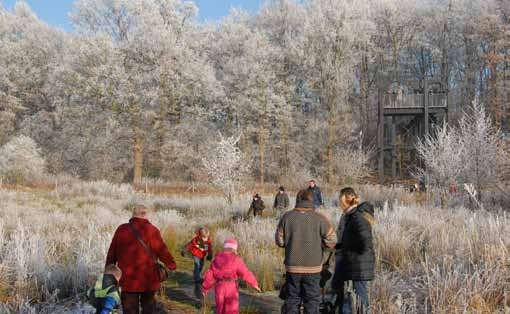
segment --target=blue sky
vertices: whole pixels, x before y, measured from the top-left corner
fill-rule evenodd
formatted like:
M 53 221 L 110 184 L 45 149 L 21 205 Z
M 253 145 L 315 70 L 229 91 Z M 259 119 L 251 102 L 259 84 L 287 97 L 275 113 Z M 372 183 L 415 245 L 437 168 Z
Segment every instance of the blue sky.
M 67 30 L 72 30 L 72 25 L 71 25 L 67 14 L 72 8 L 73 0 L 25 0 L 38 16 L 49 24 Z M 199 19 L 203 21 L 215 21 L 228 14 L 229 10 L 233 7 L 237 8 L 241 8 L 252 12 L 256 12 L 263 2 L 263 0 L 196 0 L 194 1 L 199 8 Z M 15 0 L 0 0 L 0 3 L 6 8 L 11 9 L 17 1 Z

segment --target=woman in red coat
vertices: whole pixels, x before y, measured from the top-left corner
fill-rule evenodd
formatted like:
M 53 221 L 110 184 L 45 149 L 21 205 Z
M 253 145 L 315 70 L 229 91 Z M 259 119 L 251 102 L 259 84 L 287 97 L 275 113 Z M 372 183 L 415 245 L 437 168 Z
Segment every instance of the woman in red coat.
M 139 305 L 141 302 L 142 314 L 153 314 L 155 307 L 155 293 L 160 288 L 160 284 L 158 270 L 151 255 L 146 251 L 131 228 L 133 227 L 153 253 L 158 258 L 171 270 L 176 270 L 176 265 L 174 260 L 162 238 L 159 229 L 149 222 L 147 215 L 148 209 L 142 205 L 137 205 L 132 217 L 128 223 L 119 226 L 115 233 L 108 251 L 106 265 L 113 264 L 117 264 L 122 271 L 123 275 L 120 281 L 121 290 L 122 308 L 124 314 L 139 314 Z

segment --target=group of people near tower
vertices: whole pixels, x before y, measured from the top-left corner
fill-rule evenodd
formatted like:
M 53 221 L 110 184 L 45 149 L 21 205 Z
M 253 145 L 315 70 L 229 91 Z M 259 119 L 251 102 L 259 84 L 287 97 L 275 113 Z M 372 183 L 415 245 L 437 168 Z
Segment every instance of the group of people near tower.
M 275 235 L 276 245 L 284 249 L 285 281 L 281 292 L 284 302 L 281 310 L 283 314 L 323 314 L 321 292 L 324 285 L 324 274 L 328 272 L 324 256 L 335 256 L 334 274 L 331 280 L 331 289 L 336 301 L 332 313 L 350 314 L 354 313 L 369 314 L 368 282 L 374 279 L 375 257 L 373 243 L 372 226 L 375 222 L 373 205 L 362 201 L 352 188 L 341 189 L 338 202 L 342 215 L 335 233 L 332 222 L 318 209 L 324 206 L 320 188 L 311 180 L 309 187 L 297 192 L 295 209 L 289 209 L 289 197 L 282 186 L 277 193 L 273 206 L 280 213 Z M 155 294 L 159 290 L 161 281 L 165 279 L 161 274 L 161 263 L 171 270 L 176 270 L 176 264 L 161 236 L 160 231 L 148 221 L 148 208 L 140 204 L 135 209 L 129 223 L 119 226 L 115 233 L 108 252 L 104 274 L 100 276 L 89 294 L 100 314 L 110 314 L 122 304 L 123 314 L 140 314 L 152 314 L 155 309 Z M 238 281 L 243 280 L 257 291 L 261 291 L 256 278 L 237 254 L 239 244 L 235 238 L 226 239 L 220 252 L 213 254 L 211 235 L 207 228 L 201 227 L 180 253 L 184 256 L 189 255 L 194 261 L 193 277 L 197 287 L 196 293 L 205 299 L 212 288 L 215 292 L 216 314 L 239 314 L 239 300 Z M 265 208 L 260 196 L 256 194 L 250 207 L 249 215 L 259 216 Z M 206 260 L 212 261 L 202 280 L 201 274 Z M 348 286 L 354 290 L 355 301 L 343 290 Z
M 290 200 L 288 195 L 283 186 L 280 186 L 274 198 L 273 209 L 276 213 L 280 218 L 285 212 L 289 210 L 290 204 Z M 252 200 L 247 216 L 249 217 L 253 215 L 255 217 L 259 216 L 263 216 L 266 209 L 265 203 L 259 193 L 255 193 Z M 312 193 L 314 197 L 313 204 L 315 208 L 323 207 L 324 205 L 322 197 L 322 193 L 320 189 L 316 184 L 315 180 L 310 180 L 308 188 Z M 298 204 L 298 200 L 296 197 L 296 205 Z

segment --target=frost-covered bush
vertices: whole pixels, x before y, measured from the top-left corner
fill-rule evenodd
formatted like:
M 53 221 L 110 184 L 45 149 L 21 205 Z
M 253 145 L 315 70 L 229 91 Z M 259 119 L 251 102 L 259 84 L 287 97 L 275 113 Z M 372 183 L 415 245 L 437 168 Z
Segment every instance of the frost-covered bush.
M 482 190 L 497 186 L 505 173 L 508 162 L 508 155 L 504 150 L 500 136 L 499 130 L 494 127 L 491 118 L 486 112 L 483 105 L 475 101 L 471 110 L 464 112 L 458 127 L 452 127 L 444 126 L 435 133 L 418 142 L 417 151 L 424 163 L 425 168 L 418 170 L 418 176 L 428 178 L 430 182 L 445 191 L 453 182 L 458 185 L 465 184 L 472 186 L 478 200 L 481 201 Z
M 14 138 L 0 148 L 0 176 L 4 181 L 12 183 L 19 183 L 40 178 L 44 175 L 45 169 L 45 162 L 36 143 L 30 138 L 22 135 Z
M 463 170 L 463 165 L 461 161 L 462 156 L 461 151 L 463 148 L 459 141 L 460 140 L 456 133 L 445 124 L 435 132 L 432 136 L 428 136 L 423 140 L 419 140 L 417 146 L 417 152 L 424 161 L 426 168 L 418 171 L 417 177 L 421 177 L 425 176 L 429 178 L 429 183 L 439 186 L 441 188 L 446 189 L 451 183 L 456 181 L 460 176 Z
M 211 183 L 220 188 L 230 204 L 232 203 L 234 195 L 239 192 L 245 174 L 247 173 L 248 165 L 243 162 L 243 155 L 237 144 L 240 138 L 235 136 L 229 137 L 224 137 L 220 132 L 219 136 L 219 140 L 211 146 L 211 150 L 202 158 L 202 162 L 208 173 L 211 179 Z
M 342 150 L 336 155 L 335 162 L 335 169 L 336 177 L 341 184 L 348 185 L 358 184 L 361 183 L 362 179 L 371 173 L 370 162 L 371 151 L 366 151 L 358 147 L 349 147 Z

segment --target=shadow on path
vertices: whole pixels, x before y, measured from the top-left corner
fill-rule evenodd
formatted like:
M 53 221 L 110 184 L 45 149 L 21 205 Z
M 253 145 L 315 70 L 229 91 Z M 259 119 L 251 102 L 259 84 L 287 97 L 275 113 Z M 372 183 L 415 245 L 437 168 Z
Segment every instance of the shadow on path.
M 195 297 L 193 289 L 194 287 L 193 282 L 192 275 L 186 272 L 174 272 L 172 276 L 171 281 L 175 284 L 165 287 L 166 295 L 170 300 L 178 303 L 188 305 L 200 310 L 202 304 L 201 300 Z

